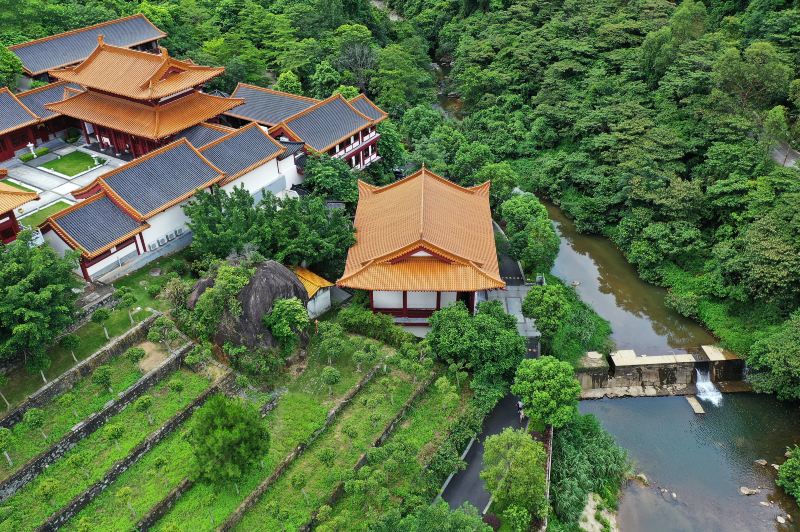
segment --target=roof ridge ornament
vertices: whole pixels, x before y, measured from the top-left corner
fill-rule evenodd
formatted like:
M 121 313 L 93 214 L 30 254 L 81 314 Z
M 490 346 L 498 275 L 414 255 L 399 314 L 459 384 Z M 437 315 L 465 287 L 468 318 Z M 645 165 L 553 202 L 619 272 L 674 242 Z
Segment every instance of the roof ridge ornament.
M 104 36 L 101 32 L 97 36 L 98 46 L 102 47 L 103 46 L 105 45 Z

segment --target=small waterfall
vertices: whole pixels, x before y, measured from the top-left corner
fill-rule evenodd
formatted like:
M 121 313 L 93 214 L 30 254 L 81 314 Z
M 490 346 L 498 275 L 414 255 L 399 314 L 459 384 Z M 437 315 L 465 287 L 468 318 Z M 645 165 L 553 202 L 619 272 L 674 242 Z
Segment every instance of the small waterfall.
M 696 368 L 697 382 L 696 380 L 697 397 L 703 401 L 707 401 L 718 407 L 722 400 L 722 393 L 719 391 L 711 380 L 709 371 L 701 371 Z

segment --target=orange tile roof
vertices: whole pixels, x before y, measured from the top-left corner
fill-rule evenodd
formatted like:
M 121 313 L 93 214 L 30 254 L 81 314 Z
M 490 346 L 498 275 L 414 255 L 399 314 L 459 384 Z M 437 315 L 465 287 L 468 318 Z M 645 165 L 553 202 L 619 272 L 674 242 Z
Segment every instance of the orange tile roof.
M 218 115 L 241 104 L 242 100 L 215 96 L 197 91 L 162 105 L 152 106 L 90 91 L 74 95 L 60 102 L 46 105 L 47 109 L 58 113 L 134 135 L 154 140 L 165 138 Z
M 61 80 L 73 82 L 94 89 L 138 100 L 155 100 L 174 95 L 202 84 L 223 73 L 225 68 L 200 66 L 188 61 L 181 61 L 170 57 L 165 49 L 161 48 L 161 55 L 105 44 L 100 35 L 97 47 L 92 54 L 77 66 L 49 71 L 50 75 Z
M 307 291 L 309 299 L 313 298 L 320 289 L 333 286 L 333 284 L 322 277 L 305 268 L 297 267 L 293 271 Z
M 0 182 L 0 213 L 11 211 L 23 205 L 28 202 L 40 199 L 38 194 L 35 192 L 24 191 L 2 182 Z
M 489 182 L 470 188 L 461 187 L 424 168 L 410 176 L 381 188 L 359 181 L 359 201 L 355 218 L 356 244 L 349 249 L 344 275 L 336 283 L 341 286 L 370 290 L 450 291 L 473 291 L 504 287 L 505 283 L 500 278 L 489 204 Z M 422 257 L 413 255 L 422 251 Z

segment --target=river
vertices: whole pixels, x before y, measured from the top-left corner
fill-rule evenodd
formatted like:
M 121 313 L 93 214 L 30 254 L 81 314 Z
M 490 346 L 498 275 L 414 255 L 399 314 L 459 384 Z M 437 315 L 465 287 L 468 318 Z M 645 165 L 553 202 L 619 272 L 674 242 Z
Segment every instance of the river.
M 617 520 L 623 532 L 800 530 L 793 522 L 779 526 L 775 517 L 789 514 L 800 522 L 800 510 L 795 502 L 774 484 L 776 472 L 769 464 L 782 462 L 786 447 L 800 442 L 800 418 L 797 405 L 781 403 L 770 396 L 751 394 L 726 394 L 719 406 L 704 402 L 705 416 L 694 415 L 683 397 L 612 399 L 581 402 L 581 412 L 594 414 L 628 452 L 637 469 L 648 477 L 650 486 L 631 483 L 623 490 Z M 568 283 L 577 282 L 576 289 L 582 298 L 611 323 L 617 347 L 633 349 L 642 354 L 661 354 L 715 342 L 714 337 L 700 325 L 679 315 L 664 305 L 664 290 L 642 281 L 618 249 L 607 239 L 579 234 L 572 223 L 555 205 L 547 204 L 548 211 L 561 238 L 561 245 L 552 273 Z M 757 495 L 743 496 L 738 492 L 741 486 L 761 489 Z M 755 464 L 758 459 L 767 459 L 768 466 Z

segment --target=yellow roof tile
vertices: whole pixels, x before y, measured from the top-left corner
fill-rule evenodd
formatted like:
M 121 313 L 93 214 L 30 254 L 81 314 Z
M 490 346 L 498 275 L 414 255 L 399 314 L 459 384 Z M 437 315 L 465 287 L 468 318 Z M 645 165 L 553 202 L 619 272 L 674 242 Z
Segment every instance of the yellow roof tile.
M 320 289 L 332 286 L 334 284 L 330 282 L 318 275 L 305 268 L 298 267 L 294 269 L 294 272 L 307 291 L 309 299 L 313 298 Z
M 461 187 L 424 168 L 414 174 L 387 186 L 378 188 L 359 181 L 359 201 L 355 218 L 356 244 L 349 249 L 344 275 L 336 284 L 353 288 L 373 290 L 399 290 L 472 291 L 505 287 L 499 273 L 489 203 L 489 183 L 467 188 Z
M 38 193 L 24 191 L 7 184 L 0 181 L 0 213 L 4 213 L 15 209 L 30 201 L 38 200 L 39 198 Z

